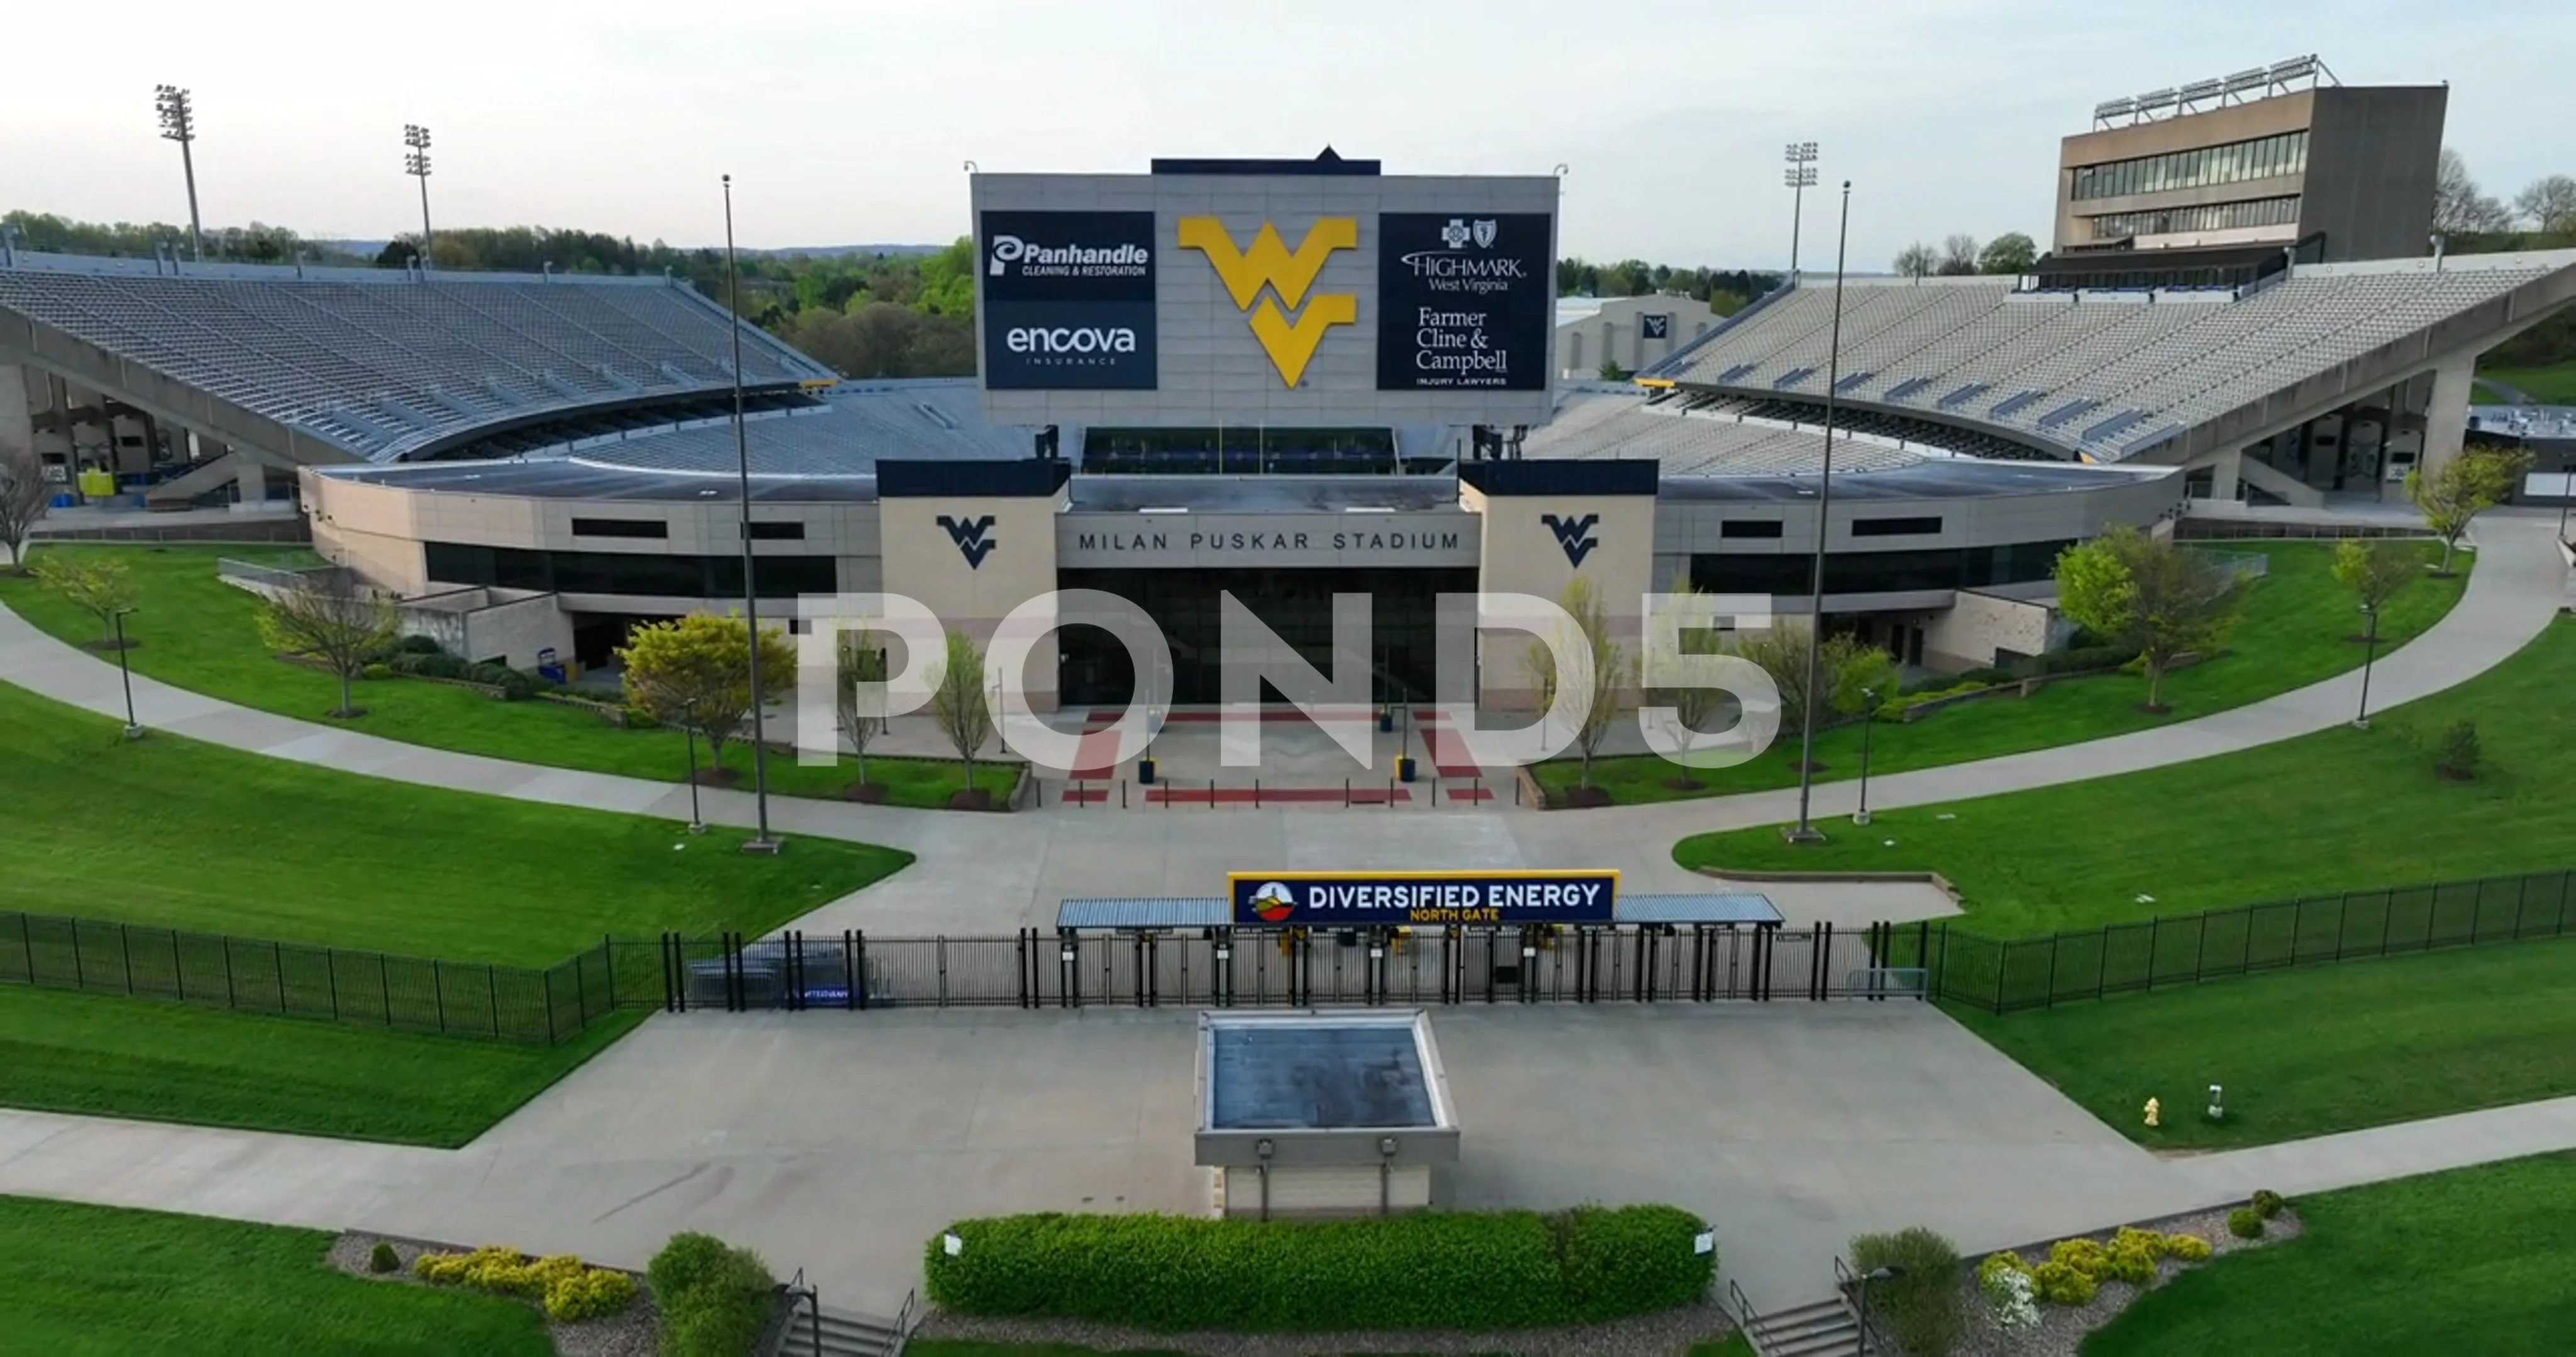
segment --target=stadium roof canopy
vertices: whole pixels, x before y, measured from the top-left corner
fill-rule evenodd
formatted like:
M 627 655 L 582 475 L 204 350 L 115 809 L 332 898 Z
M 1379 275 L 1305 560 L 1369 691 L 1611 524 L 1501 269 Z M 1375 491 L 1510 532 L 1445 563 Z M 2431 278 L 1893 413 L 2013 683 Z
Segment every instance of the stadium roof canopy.
M 2299 267 L 2246 290 L 2025 290 L 2016 279 L 1970 277 L 1857 281 L 1844 288 L 1836 401 L 1847 410 L 1928 421 L 2065 460 L 2177 462 L 2203 449 L 2240 445 L 2488 346 L 2576 298 L 2576 250 Z M 1809 284 L 1778 290 L 1641 375 L 1699 396 L 1812 405 L 1825 400 L 1833 338 L 1834 290 Z
M 729 313 L 685 284 L 667 279 L 188 264 L 152 260 L 12 253 L 0 268 L 0 359 L 23 360 L 215 438 L 300 463 L 413 459 L 574 411 L 607 410 L 732 391 Z M 769 393 L 834 379 L 830 371 L 752 327 L 744 327 L 745 388 Z

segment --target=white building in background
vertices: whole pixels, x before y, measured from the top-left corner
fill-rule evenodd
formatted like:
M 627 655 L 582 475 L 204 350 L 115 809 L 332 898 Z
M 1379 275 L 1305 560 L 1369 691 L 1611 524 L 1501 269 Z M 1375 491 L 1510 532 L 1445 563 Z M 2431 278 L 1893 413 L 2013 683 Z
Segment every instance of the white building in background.
M 1604 359 L 1615 361 L 1624 372 L 1637 372 L 1668 357 L 1712 328 L 1720 318 L 1706 302 L 1675 294 L 1612 298 L 1562 297 L 1556 301 L 1555 344 L 1561 378 L 1580 379 L 1598 376 Z

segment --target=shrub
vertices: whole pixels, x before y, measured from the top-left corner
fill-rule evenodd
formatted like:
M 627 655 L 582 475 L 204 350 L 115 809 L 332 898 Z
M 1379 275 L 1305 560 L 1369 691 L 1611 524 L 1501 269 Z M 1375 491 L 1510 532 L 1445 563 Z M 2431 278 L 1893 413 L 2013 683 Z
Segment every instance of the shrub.
M 2114 645 L 2085 645 L 2038 655 L 2031 664 L 2035 672 L 2042 675 L 2056 675 L 2122 667 L 2136 658 L 2136 652 L 2130 648 Z
M 2117 1280 L 2142 1287 L 2154 1278 L 2162 1251 L 2162 1240 L 2152 1236 L 2148 1239 L 2129 1239 L 2115 1242 L 2106 1252 L 2106 1275 L 2098 1280 Z
M 2095 1297 L 2097 1285 L 2093 1278 L 2065 1263 L 2053 1259 L 2032 1268 L 2032 1279 L 2040 1299 L 2053 1304 L 2068 1306 L 2082 1306 L 2090 1303 Z
M 1857 1236 L 1851 1244 L 1853 1270 L 1864 1273 L 1883 1267 L 1903 1269 L 1900 1276 L 1870 1284 L 1871 1313 L 1880 1317 L 1898 1346 L 1912 1357 L 1946 1357 L 1959 1339 L 1964 1324 L 1959 1305 L 1959 1259 L 1955 1248 L 1944 1236 L 1917 1226 L 1891 1234 Z
M 625 715 L 625 728 L 632 730 L 646 730 L 658 728 L 661 722 L 642 706 L 629 705 L 623 708 Z
M 1978 1277 L 1980 1289 L 1987 1302 L 1991 1317 L 1999 1328 L 2009 1331 L 2036 1326 L 2040 1318 L 2037 1307 L 2037 1286 L 2016 1255 L 1994 1255 L 1980 1266 Z
M 1984 666 L 1967 670 L 1957 676 L 1960 682 L 1980 686 L 1992 686 L 2017 681 L 2020 676 L 2010 669 L 1998 666 Z
M 463 661 L 443 653 L 426 653 L 399 657 L 392 664 L 397 671 L 430 678 L 455 679 L 462 677 L 466 666 Z
M 2166 1255 L 2186 1263 L 2204 1261 L 2210 1257 L 2213 1251 L 2211 1243 L 2195 1235 L 2176 1233 L 2165 1236 Z
M 2078 1238 L 2060 1241 L 2051 1247 L 2049 1261 L 2065 1265 L 2088 1278 L 2097 1282 L 2105 1277 L 2109 1270 L 2108 1252 L 2102 1244 L 2089 1239 Z
M 663 1357 L 743 1357 L 766 1329 L 775 1303 L 776 1278 L 757 1254 L 697 1232 L 674 1235 L 648 1265 L 647 1275 L 662 1317 L 659 1351 Z
M 1990 1288 L 1997 1277 L 2006 1272 L 2029 1275 L 2030 1267 L 2017 1253 L 1999 1252 L 1990 1255 L 1979 1264 L 1976 1275 L 1981 1288 Z
M 2466 779 L 2476 776 L 2482 761 L 2482 750 L 2475 723 L 2463 720 L 2452 723 L 2440 737 L 2435 764 L 2437 771 L 2449 777 Z
M 2251 1239 L 2262 1237 L 2265 1229 L 2264 1219 L 2255 1208 L 2249 1206 L 2233 1209 L 2226 1218 L 2229 1232 L 2238 1238 Z
M 397 1271 L 400 1266 L 398 1255 L 392 1244 L 379 1240 L 369 1250 L 368 1268 L 371 1273 L 387 1274 Z
M 1549 1215 L 1528 1211 L 1442 1212 L 1318 1222 L 1272 1222 L 1151 1215 L 1028 1215 L 959 1221 L 949 1229 L 964 1242 L 955 1258 L 934 1237 L 924 1251 L 929 1300 L 961 1314 L 1087 1319 L 1163 1330 L 1322 1331 L 1373 1328 L 1491 1329 L 1596 1321 L 1688 1304 L 1702 1296 L 1714 1275 L 1715 1257 L 1692 1251 L 1699 1218 L 1671 1206 L 1581 1209 Z
M 415 1259 L 413 1273 L 432 1284 L 463 1287 L 493 1294 L 517 1297 L 538 1303 L 550 1317 L 569 1322 L 617 1313 L 633 1300 L 637 1291 L 631 1278 L 609 1269 L 591 1268 L 574 1255 L 551 1255 L 533 1260 L 513 1249 L 486 1246 L 464 1254 L 426 1252 Z M 379 1245 L 390 1261 L 390 1247 Z
M 2249 1204 L 2262 1218 L 2268 1221 L 2278 1216 L 2287 1205 L 2286 1199 L 2276 1192 L 2268 1189 L 2262 1189 L 2253 1193 Z
M 380 662 L 370 662 L 363 666 L 360 675 L 365 680 L 380 680 L 390 678 L 394 672 L 388 663 Z
M 423 654 L 443 654 L 442 648 L 434 638 L 416 634 L 400 636 L 391 643 L 391 649 L 398 653 Z
M 1887 700 L 1877 710 L 1876 719 L 1888 722 L 1901 722 L 1905 712 L 1934 701 L 1982 690 L 1992 685 L 1976 682 L 1957 682 L 1949 685 L 1901 695 Z

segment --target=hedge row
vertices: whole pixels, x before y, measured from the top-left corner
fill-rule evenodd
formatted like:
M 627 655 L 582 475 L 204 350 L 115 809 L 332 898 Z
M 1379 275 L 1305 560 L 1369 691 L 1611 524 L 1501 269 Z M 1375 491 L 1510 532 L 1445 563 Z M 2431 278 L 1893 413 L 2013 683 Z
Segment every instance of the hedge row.
M 647 1277 L 660 1315 L 659 1357 L 745 1357 L 763 1336 L 777 1308 L 777 1280 L 757 1254 L 701 1233 L 685 1232 L 672 1236 L 648 1265 Z
M 1598 1322 L 1690 1304 L 1703 1296 L 1715 1275 L 1716 1255 L 1694 1253 L 1694 1238 L 1706 1228 L 1693 1214 L 1667 1205 L 1559 1212 L 1426 1213 L 1319 1222 L 1265 1222 L 1154 1215 L 1029 1215 L 963 1220 L 950 1227 L 962 1247 L 951 1257 L 940 1237 L 929 1241 L 925 1264 L 930 1300 L 960 1314 L 1081 1319 L 1163 1330 L 1321 1331 L 1378 1328 L 1501 1329 Z

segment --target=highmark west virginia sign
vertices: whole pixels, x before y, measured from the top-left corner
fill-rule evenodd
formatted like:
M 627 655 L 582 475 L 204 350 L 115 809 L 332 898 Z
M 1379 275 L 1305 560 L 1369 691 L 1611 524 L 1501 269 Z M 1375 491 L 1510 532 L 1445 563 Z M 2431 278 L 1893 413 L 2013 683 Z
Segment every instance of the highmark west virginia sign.
M 1282 872 L 1230 872 L 1229 889 L 1234 923 L 1246 926 L 1411 926 L 1456 924 L 1607 923 L 1614 918 L 1619 873 L 1615 869 L 1553 870 Z

